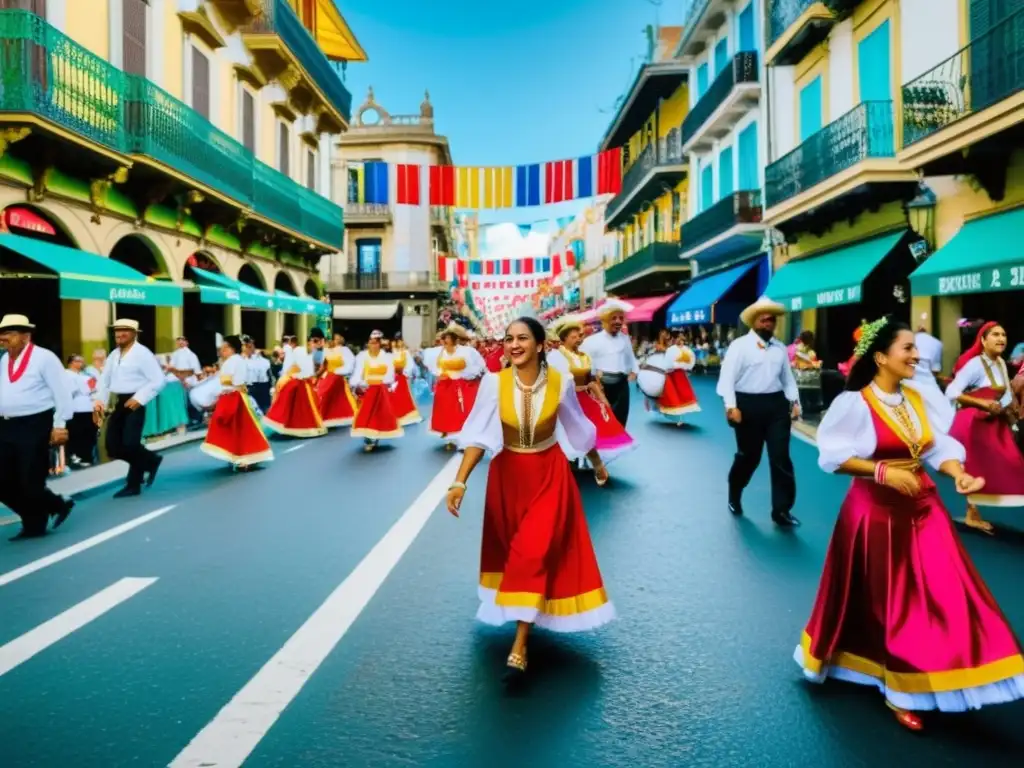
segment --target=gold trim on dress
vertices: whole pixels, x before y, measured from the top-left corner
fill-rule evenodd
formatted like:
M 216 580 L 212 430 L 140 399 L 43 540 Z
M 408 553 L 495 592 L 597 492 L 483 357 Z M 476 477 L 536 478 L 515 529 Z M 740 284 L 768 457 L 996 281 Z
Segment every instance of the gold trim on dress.
M 892 431 L 909 449 L 914 460 L 920 459 L 921 455 L 930 447 L 935 439 L 925 409 L 921 395 L 909 387 L 901 387 L 901 393 L 905 401 L 898 406 L 889 406 L 883 402 L 869 385 L 862 390 L 865 399 L 872 409 Z M 919 436 L 905 409 L 908 404 L 915 412 L 921 425 L 921 432 Z
M 503 574 L 499 572 L 482 572 L 479 583 L 482 588 L 495 591 L 495 605 L 506 607 L 535 608 L 541 613 L 550 616 L 573 616 L 595 610 L 610 602 L 606 591 L 603 587 L 572 597 L 549 599 L 544 594 L 523 592 L 505 593 L 500 590 Z

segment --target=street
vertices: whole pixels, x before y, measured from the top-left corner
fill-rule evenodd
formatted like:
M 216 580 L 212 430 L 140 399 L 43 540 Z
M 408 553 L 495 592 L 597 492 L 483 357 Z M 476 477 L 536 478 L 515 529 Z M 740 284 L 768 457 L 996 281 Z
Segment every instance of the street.
M 811 607 L 832 526 L 849 479 L 818 471 L 814 446 L 793 438 L 801 528 L 781 532 L 769 521 L 767 460 L 745 495 L 746 518 L 734 519 L 727 510 L 725 480 L 735 447 L 710 378 L 694 379 L 704 409 L 681 428 L 658 422 L 636 397 L 628 425 L 641 447 L 610 466 L 613 483 L 599 490 L 588 475 L 579 476 L 591 532 L 618 621 L 592 635 L 532 635 L 528 686 L 509 692 L 500 681 L 513 627 L 494 629 L 474 623 L 485 464 L 471 480 L 460 520 L 447 515 L 442 501 L 458 460 L 420 425 L 377 453 L 366 455 L 344 429 L 310 441 L 273 441 L 276 460 L 250 475 L 235 475 L 192 445 L 170 450 L 155 486 L 137 498 L 113 501 L 109 487 L 81 499 L 65 527 L 42 540 L 0 545 L 0 759 L 3 768 L 159 766 L 468 766 L 727 766 L 1020 765 L 1024 701 L 956 716 L 925 713 L 924 735 L 902 730 L 876 690 L 832 682 L 820 687 L 805 683 L 791 656 Z M 963 534 L 969 551 L 1018 633 L 1024 633 L 1024 536 L 1008 530 L 995 538 Z M 1010 509 L 990 518 L 1024 530 Z M 944 495 L 957 518 L 963 509 L 944 482 Z

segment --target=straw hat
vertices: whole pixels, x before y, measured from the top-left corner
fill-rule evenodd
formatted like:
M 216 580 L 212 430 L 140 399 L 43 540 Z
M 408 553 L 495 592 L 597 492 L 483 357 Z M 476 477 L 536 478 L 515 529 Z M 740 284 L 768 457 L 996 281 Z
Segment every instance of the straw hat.
M 611 314 L 619 312 L 626 313 L 633 309 L 632 305 L 617 299 L 607 299 L 601 306 L 597 308 L 597 313 L 599 317 L 603 318 Z
M 0 321 L 0 331 L 25 331 L 34 329 L 35 325 L 31 323 L 26 315 L 20 314 L 6 314 Z
M 111 328 L 117 330 L 129 330 L 139 334 L 140 331 L 139 321 L 130 319 L 117 319 L 111 324 Z
M 464 327 L 455 322 L 451 322 L 442 333 L 442 335 L 450 333 L 458 339 L 467 340 L 469 339 L 469 334 Z
M 550 329 L 553 334 L 559 338 L 573 329 L 580 330 L 584 329 L 584 323 L 573 315 L 566 315 L 557 319 L 551 324 Z
M 748 327 L 753 327 L 753 323 L 759 315 L 766 314 L 776 316 L 780 316 L 786 314 L 786 309 L 783 305 L 763 296 L 754 303 L 746 308 L 740 315 L 740 319 L 743 324 Z

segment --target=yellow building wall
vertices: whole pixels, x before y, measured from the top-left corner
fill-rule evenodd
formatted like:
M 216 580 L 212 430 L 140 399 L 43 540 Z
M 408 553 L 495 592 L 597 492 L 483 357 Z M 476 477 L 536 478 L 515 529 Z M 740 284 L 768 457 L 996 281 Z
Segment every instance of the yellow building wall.
M 672 129 L 679 129 L 688 112 L 689 96 L 687 84 L 683 84 L 667 99 L 662 103 L 659 109 L 658 135 L 660 139 L 667 136 Z
M 856 218 L 852 224 L 846 221 L 836 222 L 829 231 L 819 236 L 804 233 L 796 241 L 776 250 L 774 261 L 776 270 L 790 260 L 837 247 L 849 242 L 860 240 L 895 229 L 902 224 L 906 225 L 906 217 L 901 203 L 895 202 L 884 206 L 876 212 L 867 212 Z
M 164 2 L 164 17 L 160 23 L 160 27 L 163 31 L 163 59 L 164 63 L 161 82 L 163 89 L 179 100 L 185 101 L 183 85 L 184 69 L 183 59 L 184 37 L 180 20 L 177 16 L 177 3 L 171 2 Z
M 109 60 L 109 8 L 107 2 L 72 0 L 66 3 L 66 28 L 68 36 L 105 60 Z

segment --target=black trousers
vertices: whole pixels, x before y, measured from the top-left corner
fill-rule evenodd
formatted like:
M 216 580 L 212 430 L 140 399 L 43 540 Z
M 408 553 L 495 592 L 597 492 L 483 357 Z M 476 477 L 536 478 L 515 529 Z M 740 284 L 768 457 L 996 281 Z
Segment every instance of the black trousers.
M 66 453 L 77 457 L 83 461 L 91 463 L 95 460 L 95 453 L 98 431 L 94 421 L 92 412 L 76 412 L 67 426 L 69 437 L 66 449 Z
M 629 380 L 625 374 L 606 374 L 602 377 L 601 384 L 614 415 L 621 425 L 625 427 L 628 419 L 630 404 L 630 397 Z
M 145 405 L 133 411 L 124 406 L 132 396 L 117 394 L 115 408 L 108 420 L 105 445 L 109 458 L 123 460 L 130 465 L 126 480 L 126 487 L 140 489 L 145 472 L 156 470 L 160 458 L 142 445 L 142 435 L 145 422 Z
M 790 454 L 791 407 L 783 392 L 768 394 L 749 394 L 737 393 L 737 406 L 741 413 L 741 423 L 732 425 L 735 431 L 737 450 L 729 476 L 730 501 L 738 501 L 760 463 L 763 449 L 767 446 L 770 469 L 772 496 L 772 511 L 776 513 L 789 513 L 795 503 L 796 487 L 793 467 Z
M 248 390 L 259 407 L 265 413 L 270 408 L 272 399 L 271 394 L 271 384 L 268 382 L 257 382 L 248 386 Z
M 33 415 L 0 420 L 0 500 L 21 518 L 24 532 L 31 533 L 45 531 L 51 514 L 55 514 L 63 508 L 64 500 L 47 487 L 50 464 L 50 437 L 53 426 L 53 409 Z

